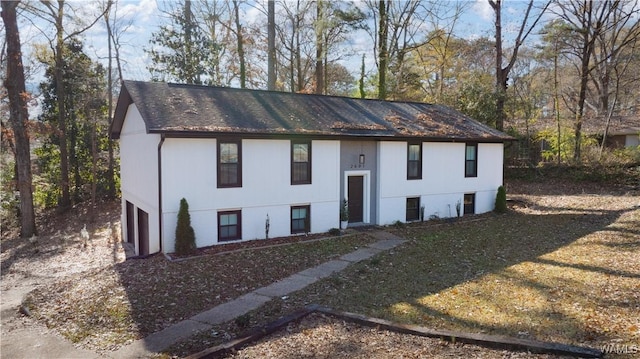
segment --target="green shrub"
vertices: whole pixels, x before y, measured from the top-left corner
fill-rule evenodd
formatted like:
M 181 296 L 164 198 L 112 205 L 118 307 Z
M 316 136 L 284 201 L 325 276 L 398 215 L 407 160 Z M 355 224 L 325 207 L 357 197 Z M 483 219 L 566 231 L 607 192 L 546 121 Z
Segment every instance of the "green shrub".
M 341 234 L 341 233 L 340 229 L 336 228 L 331 228 L 328 232 L 329 235 L 333 236 L 337 236 Z
M 504 187 L 505 186 L 500 186 L 498 189 L 496 197 L 495 206 L 495 212 L 500 213 L 505 213 L 507 210 L 506 191 Z
M 179 255 L 185 255 L 193 253 L 196 249 L 195 238 L 195 234 L 190 222 L 190 217 L 187 200 L 183 197 L 180 202 L 180 207 L 178 215 L 177 225 L 175 235 L 175 252 Z

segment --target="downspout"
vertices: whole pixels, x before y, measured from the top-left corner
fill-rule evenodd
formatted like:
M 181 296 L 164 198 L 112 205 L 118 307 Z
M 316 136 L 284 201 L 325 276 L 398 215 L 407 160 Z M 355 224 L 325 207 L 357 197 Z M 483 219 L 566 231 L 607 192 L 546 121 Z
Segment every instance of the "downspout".
M 158 200 L 159 222 L 159 245 L 160 253 L 163 253 L 163 241 L 164 237 L 163 232 L 163 222 L 162 199 L 162 156 L 161 158 L 162 151 L 162 147 L 165 140 L 165 135 L 161 133 L 161 138 L 158 144 L 158 153 L 157 157 L 158 163 Z

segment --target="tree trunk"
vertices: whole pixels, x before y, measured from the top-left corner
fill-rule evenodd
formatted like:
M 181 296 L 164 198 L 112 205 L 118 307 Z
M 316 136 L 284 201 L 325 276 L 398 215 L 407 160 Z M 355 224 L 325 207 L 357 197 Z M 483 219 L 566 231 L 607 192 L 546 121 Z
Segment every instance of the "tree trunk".
M 584 45 L 582 48 L 581 61 L 581 67 L 580 74 L 581 74 L 579 95 L 578 102 L 578 107 L 575 115 L 574 130 L 575 139 L 574 156 L 574 161 L 581 161 L 582 125 L 588 83 L 590 70 L 589 66 L 593 45 L 593 41 L 589 39 L 589 34 L 586 30 L 583 35 Z
M 275 37 L 275 0 L 268 0 L 268 22 L 267 26 L 268 34 L 268 80 L 267 84 L 268 90 L 273 91 L 276 87 L 276 60 Z
M 71 207 L 69 177 L 69 160 L 67 138 L 65 93 L 63 68 L 64 66 L 63 54 L 64 48 L 63 27 L 64 7 L 64 0 L 58 0 L 58 7 L 55 21 L 56 33 L 55 73 L 57 102 L 58 106 L 58 120 L 60 155 L 60 162 L 61 176 L 60 180 L 61 194 L 59 201 L 59 205 L 60 209 L 65 210 Z
M 246 88 L 246 69 L 244 47 L 244 40 L 242 31 L 242 26 L 240 21 L 238 0 L 233 0 L 234 11 L 235 19 L 236 33 L 237 45 L 237 49 L 239 61 L 240 79 L 240 88 Z
M 560 117 L 559 100 L 559 96 L 558 65 L 558 44 L 556 39 L 555 43 L 554 64 L 554 72 L 553 70 L 554 78 L 554 108 L 556 120 L 557 128 L 557 163 L 560 164 L 561 162 L 561 130 Z
M 323 24 L 324 20 L 321 0 L 317 0 L 316 3 L 316 14 L 317 12 L 315 28 L 316 36 L 316 54 L 315 77 L 315 94 L 322 94 L 324 89 L 323 60 Z
M 365 81 L 365 56 L 364 54 L 362 55 L 361 70 L 359 82 L 359 94 L 362 99 L 366 98 L 365 87 L 364 85 Z
M 503 50 L 502 49 L 501 18 L 501 0 L 497 0 L 496 2 L 489 1 L 494 10 L 495 16 L 495 25 L 496 69 L 496 128 L 502 132 L 504 125 L 504 115 L 505 93 L 507 83 L 505 74 L 502 67 Z
M 112 48 L 113 34 L 110 22 L 109 10 L 105 14 L 105 22 L 108 38 L 108 87 L 107 91 L 108 101 L 108 117 L 110 120 L 113 115 L 113 83 Z M 114 176 L 115 174 L 114 162 L 115 162 L 113 146 L 113 141 L 110 136 L 107 136 L 108 146 L 108 158 L 107 181 L 107 197 L 111 199 L 115 198 L 116 194 L 115 187 L 115 180 Z M 107 7 L 110 9 L 114 1 L 109 0 Z
M 27 99 L 19 33 L 17 22 L 16 8 L 19 1 L 1 1 L 1 13 L 5 28 L 7 59 L 7 71 L 4 83 L 8 93 L 10 111 L 9 120 L 14 133 L 15 142 L 18 189 L 20 193 L 20 211 L 21 237 L 30 237 L 36 234 L 35 216 L 33 203 L 32 180 L 29 139 L 26 126 L 28 120 Z
M 383 100 L 387 98 L 386 81 L 386 75 L 388 59 L 387 40 L 388 42 L 388 25 L 387 4 L 386 0 L 379 0 L 378 7 L 379 5 L 379 17 L 380 15 L 378 34 L 378 56 L 379 60 L 378 69 L 379 76 L 378 83 L 378 98 Z

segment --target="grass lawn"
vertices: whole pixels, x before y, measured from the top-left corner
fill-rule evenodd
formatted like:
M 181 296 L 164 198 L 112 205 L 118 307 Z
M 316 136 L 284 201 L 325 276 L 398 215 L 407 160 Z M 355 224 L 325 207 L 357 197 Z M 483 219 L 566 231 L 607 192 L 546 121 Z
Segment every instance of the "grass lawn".
M 602 348 L 606 344 L 627 345 L 631 348 L 640 348 L 640 204 L 640 198 L 627 195 L 599 195 L 539 196 L 524 195 L 515 197 L 520 203 L 504 215 L 489 214 L 458 223 L 418 224 L 389 229 L 411 241 L 393 251 L 351 266 L 339 274 L 314 284 L 284 300 L 273 300 L 264 307 L 248 315 L 253 325 L 263 323 L 309 303 L 317 303 L 338 309 L 400 322 L 430 327 L 504 335 Z M 175 347 L 168 354 L 182 354 L 196 351 L 223 341 L 206 333 Z M 232 335 L 240 331 L 235 322 L 215 329 L 216 334 L 227 331 Z

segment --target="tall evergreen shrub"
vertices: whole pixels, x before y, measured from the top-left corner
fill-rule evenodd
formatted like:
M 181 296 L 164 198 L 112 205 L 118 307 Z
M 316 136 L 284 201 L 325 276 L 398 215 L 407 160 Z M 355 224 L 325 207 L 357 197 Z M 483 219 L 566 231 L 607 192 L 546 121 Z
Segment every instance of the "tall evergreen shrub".
M 179 255 L 185 255 L 193 253 L 196 249 L 195 238 L 195 234 L 190 222 L 190 217 L 187 200 L 183 197 L 180 202 L 180 208 L 178 214 L 177 225 L 175 235 L 175 252 Z
M 496 197 L 495 206 L 495 212 L 500 213 L 505 213 L 507 210 L 506 194 L 506 190 L 503 185 L 498 188 L 498 189 Z

